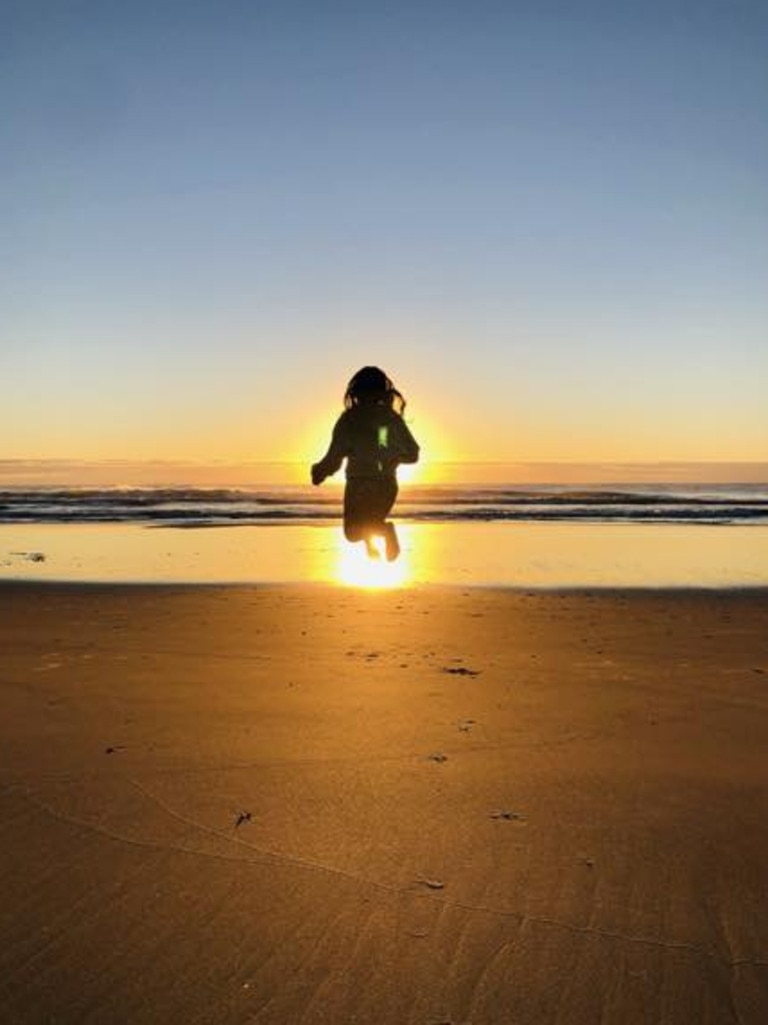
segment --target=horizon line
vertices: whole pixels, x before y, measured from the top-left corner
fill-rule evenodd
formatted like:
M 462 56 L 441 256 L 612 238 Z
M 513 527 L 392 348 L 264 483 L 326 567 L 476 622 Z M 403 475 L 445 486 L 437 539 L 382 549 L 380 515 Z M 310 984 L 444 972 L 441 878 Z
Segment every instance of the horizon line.
M 221 457 L 205 459 L 164 458 L 160 459 L 125 457 L 99 458 L 65 457 L 0 457 L 0 468 L 11 467 L 48 465 L 57 466 L 179 466 L 202 467 L 293 466 L 308 465 L 308 459 L 284 459 L 240 460 Z M 464 459 L 429 459 L 429 465 L 436 466 L 538 467 L 543 466 L 573 467 L 578 466 L 633 467 L 638 466 L 731 466 L 768 467 L 768 460 L 710 459 L 543 459 L 535 460 L 501 459 L 490 460 L 468 458 Z

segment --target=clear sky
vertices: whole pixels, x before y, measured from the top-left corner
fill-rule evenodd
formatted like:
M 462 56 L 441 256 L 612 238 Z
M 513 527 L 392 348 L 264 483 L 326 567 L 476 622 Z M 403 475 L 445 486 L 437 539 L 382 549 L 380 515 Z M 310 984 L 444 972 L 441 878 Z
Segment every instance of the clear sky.
M 366 3 L 359 0 L 4 0 L 0 10 L 0 445 L 1 458 L 277 460 L 318 456 L 338 410 L 346 379 L 362 364 L 379 363 L 410 400 L 407 414 L 428 458 L 488 460 L 766 460 L 768 451 L 768 8 L 763 0 L 401 0 Z

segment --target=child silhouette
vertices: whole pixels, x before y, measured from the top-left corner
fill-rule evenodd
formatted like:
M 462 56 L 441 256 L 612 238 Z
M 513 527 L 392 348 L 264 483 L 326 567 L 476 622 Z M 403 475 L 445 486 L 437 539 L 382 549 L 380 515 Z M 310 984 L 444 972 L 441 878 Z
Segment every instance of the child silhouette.
M 419 457 L 419 447 L 401 416 L 407 403 L 384 372 L 377 367 L 367 366 L 357 372 L 348 383 L 344 398 L 344 410 L 335 424 L 330 445 L 326 455 L 311 467 L 312 484 L 318 485 L 337 471 L 346 457 L 346 484 L 344 496 L 344 536 L 351 542 L 364 541 L 369 557 L 378 557 L 378 552 L 373 542 L 375 537 L 384 537 L 386 558 L 391 562 L 399 556 L 400 548 L 394 525 L 387 520 L 398 492 L 396 470 L 399 463 L 416 463 Z

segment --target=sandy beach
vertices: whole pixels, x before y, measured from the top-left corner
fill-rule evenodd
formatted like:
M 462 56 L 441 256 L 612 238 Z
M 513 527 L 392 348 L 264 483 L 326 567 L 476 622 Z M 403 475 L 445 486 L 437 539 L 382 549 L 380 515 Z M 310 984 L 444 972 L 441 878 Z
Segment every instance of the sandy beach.
M 0 587 L 0 882 L 0 1019 L 10 1025 L 184 1023 L 288 1025 L 498 1025 L 505 1023 L 596 1025 L 760 1025 L 768 1020 L 768 591 L 524 591 L 430 587 L 376 592 L 311 585 L 171 587 L 6 583 Z

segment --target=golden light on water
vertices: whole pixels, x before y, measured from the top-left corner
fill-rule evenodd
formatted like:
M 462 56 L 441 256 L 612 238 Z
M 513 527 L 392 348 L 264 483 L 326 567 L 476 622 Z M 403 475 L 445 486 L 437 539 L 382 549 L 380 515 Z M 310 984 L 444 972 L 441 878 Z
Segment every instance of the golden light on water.
M 376 539 L 375 543 L 380 554 L 378 559 L 367 556 L 364 544 L 351 544 L 340 535 L 336 573 L 337 582 L 345 585 L 370 589 L 392 588 L 404 585 L 409 582 L 409 558 L 406 546 L 408 530 L 403 528 L 398 528 L 402 552 L 395 562 L 387 562 L 384 556 L 383 539 Z

